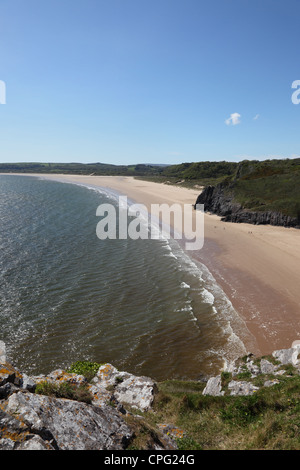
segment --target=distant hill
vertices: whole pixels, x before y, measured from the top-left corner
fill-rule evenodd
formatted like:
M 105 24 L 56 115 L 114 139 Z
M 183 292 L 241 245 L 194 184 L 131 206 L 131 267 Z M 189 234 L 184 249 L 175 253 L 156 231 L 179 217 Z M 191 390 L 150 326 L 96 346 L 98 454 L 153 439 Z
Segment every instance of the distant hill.
M 0 172 L 37 173 L 55 173 L 86 175 L 115 175 L 132 176 L 143 179 L 172 184 L 177 184 L 187 186 L 203 186 L 207 189 L 210 185 L 216 188 L 215 193 L 221 194 L 244 211 L 263 212 L 275 212 L 300 220 L 300 158 L 295 159 L 267 160 L 263 161 L 251 160 L 245 160 L 241 162 L 229 162 L 225 161 L 213 162 L 195 162 L 170 165 L 146 164 L 116 165 L 100 163 L 83 164 L 79 163 L 0 163 Z M 211 205 L 210 210 L 218 214 L 216 206 Z
M 88 175 L 92 174 L 99 175 L 120 175 L 135 176 L 153 174 L 160 174 L 161 166 L 140 164 L 130 165 L 118 165 L 99 163 L 92 163 L 88 164 L 78 163 L 33 163 L 29 162 L 27 163 L 4 163 L 0 164 L 0 172 L 13 173 L 13 172 L 24 173 L 48 173 L 55 174 L 59 173 L 64 174 L 77 174 Z
M 24 163 L 4 163 L 0 164 L 0 172 L 37 173 L 53 173 L 95 175 L 122 175 L 153 178 L 163 182 L 168 181 L 171 183 L 176 183 L 180 182 L 188 184 L 198 183 L 205 184 L 214 183 L 235 172 L 238 164 L 233 162 L 207 162 L 199 162 L 185 163 L 173 165 L 157 164 L 144 164 L 118 165 L 99 163 L 81 164 L 83 163 L 36 163 L 32 162 Z

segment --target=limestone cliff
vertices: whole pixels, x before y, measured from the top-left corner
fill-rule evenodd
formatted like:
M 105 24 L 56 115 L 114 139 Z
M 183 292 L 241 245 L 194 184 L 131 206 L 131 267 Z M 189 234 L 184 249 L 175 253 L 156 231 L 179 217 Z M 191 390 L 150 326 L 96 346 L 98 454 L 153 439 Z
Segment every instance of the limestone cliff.
M 155 382 L 148 377 L 138 377 L 126 372 L 120 371 L 110 364 L 101 365 L 92 380 L 88 382 L 84 376 L 58 369 L 48 375 L 28 376 L 17 369 L 7 362 L 4 343 L 0 341 L 0 450 L 107 450 L 120 451 L 129 449 L 140 426 L 140 434 L 148 440 L 143 442 L 142 449 L 153 450 L 178 450 L 178 441 L 186 438 L 186 431 L 168 423 L 149 424 L 142 418 L 152 413 L 157 419 L 157 408 L 153 408 L 154 398 L 159 388 Z M 251 354 L 227 364 L 219 375 L 194 384 L 201 385 L 201 394 L 225 398 L 256 395 L 270 387 L 279 387 L 300 374 L 300 340 L 293 343 L 291 348 L 274 351 L 269 358 L 256 358 Z M 68 387 L 84 388 L 88 393 L 84 401 L 41 393 L 40 384 L 43 384 L 43 391 L 47 391 L 47 386 L 68 391 Z M 181 401 L 181 412 L 187 404 L 188 394 Z M 168 396 L 164 395 L 160 404 L 168 404 Z M 191 382 L 187 382 L 187 389 L 191 390 Z M 288 399 L 287 408 L 293 405 Z M 297 394 L 297 383 L 293 382 Z M 185 388 L 183 380 L 180 387 Z M 199 414 L 201 407 L 195 411 Z
M 221 216 L 221 220 L 228 222 L 243 223 L 256 224 L 254 225 L 268 224 L 276 226 L 292 227 L 299 228 L 299 222 L 298 218 L 292 217 L 276 211 L 254 211 L 245 209 L 241 204 L 235 201 L 234 194 L 227 185 L 221 183 L 215 186 L 207 186 L 198 197 L 195 203 L 195 209 L 197 204 L 204 204 L 204 212 L 209 212 Z

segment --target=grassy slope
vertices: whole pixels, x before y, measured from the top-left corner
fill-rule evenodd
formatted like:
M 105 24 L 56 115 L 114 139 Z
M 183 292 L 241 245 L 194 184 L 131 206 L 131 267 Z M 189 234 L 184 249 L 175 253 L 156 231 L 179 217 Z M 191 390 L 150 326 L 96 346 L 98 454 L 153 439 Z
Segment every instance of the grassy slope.
M 240 203 L 245 209 L 255 211 L 272 211 L 279 212 L 292 217 L 300 218 L 300 159 L 268 160 L 262 162 L 256 161 L 244 161 L 239 163 L 219 162 L 203 162 L 197 163 L 176 165 L 165 168 L 159 175 L 151 175 L 152 180 L 166 182 L 188 186 L 202 185 L 204 186 L 221 184 L 225 187 L 227 191 L 233 195 L 235 201 Z M 149 180 L 149 175 L 144 177 Z
M 246 162 L 240 165 L 237 175 L 230 176 L 227 181 L 236 201 L 240 202 L 244 208 L 256 211 L 277 211 L 290 216 L 299 218 L 300 214 L 300 158 L 293 160 L 285 160 L 258 162 L 253 164 Z
M 227 372 L 221 373 L 223 396 L 207 396 L 202 393 L 206 383 L 198 381 L 169 380 L 157 384 L 158 388 L 153 407 L 150 411 L 142 412 L 132 408 L 132 412 L 123 416 L 135 432 L 135 436 L 129 447 L 130 450 L 153 449 L 153 443 L 158 442 L 161 437 L 161 425 L 169 424 L 170 437 L 175 440 L 180 450 L 300 450 L 300 369 L 290 364 L 286 365 L 280 365 L 279 369 L 286 372 L 278 375 L 262 374 L 252 377 L 246 366 L 247 356 L 238 361 L 240 373 L 233 377 Z M 232 379 L 247 381 L 260 388 L 252 396 L 231 396 L 228 389 L 228 384 Z M 91 379 L 101 364 L 88 363 L 84 361 L 73 364 L 70 371 L 85 375 Z M 275 379 L 278 383 L 269 387 L 264 386 L 266 380 L 271 381 Z M 268 361 L 274 364 L 280 364 L 273 356 L 267 356 Z M 260 367 L 261 358 L 255 358 L 253 363 Z
M 76 174 L 119 175 L 132 176 L 158 182 L 188 186 L 201 186 L 214 185 L 221 183 L 226 186 L 226 190 L 232 193 L 236 201 L 242 204 L 245 209 L 256 211 L 274 211 L 300 218 L 300 159 L 285 160 L 245 161 L 239 163 L 231 162 L 204 162 L 184 163 L 177 165 L 163 166 L 138 164 L 125 166 L 111 165 L 98 163 L 86 164 L 71 163 L 67 164 L 51 163 L 30 163 L 0 164 L 0 172 L 71 173 Z
M 143 449 L 147 440 L 147 430 L 153 432 L 159 423 L 171 423 L 184 432 L 184 437 L 177 440 L 179 449 L 186 450 L 300 450 L 300 376 L 296 370 L 289 366 L 290 377 L 280 377 L 280 384 L 269 387 L 263 387 L 257 392 L 250 396 L 223 396 L 215 397 L 202 395 L 204 384 L 197 382 L 167 381 L 159 384 L 159 392 L 155 401 L 154 410 L 143 414 L 143 419 L 140 425 L 143 431 L 137 434 L 132 446 L 136 449 Z M 264 376 L 256 378 L 256 382 L 273 378 Z M 227 376 L 223 373 L 223 380 L 229 380 Z

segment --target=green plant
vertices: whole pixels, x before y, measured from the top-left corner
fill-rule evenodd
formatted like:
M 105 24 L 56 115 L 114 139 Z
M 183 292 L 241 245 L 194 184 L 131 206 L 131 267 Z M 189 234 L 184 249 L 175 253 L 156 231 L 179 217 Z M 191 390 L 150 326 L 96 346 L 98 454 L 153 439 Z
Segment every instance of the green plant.
M 236 378 L 239 380 L 247 379 L 251 378 L 251 372 L 249 371 L 243 371 L 236 375 Z
M 221 374 L 221 378 L 222 388 L 226 387 L 232 378 L 232 374 L 229 372 L 224 372 L 224 370 Z
M 292 364 L 286 364 L 288 365 L 284 365 L 284 367 L 283 367 L 288 375 L 292 376 L 294 375 L 298 375 L 298 372 Z
M 202 446 L 198 443 L 192 438 L 187 436 L 188 437 L 177 438 L 176 441 L 177 446 L 178 450 L 202 450 Z
M 254 394 L 255 395 L 243 397 L 237 397 L 228 401 L 227 406 L 220 410 L 220 414 L 221 418 L 225 421 L 229 420 L 239 426 L 244 426 L 254 421 L 259 417 L 263 410 L 267 408 L 267 405 L 265 401 Z
M 58 384 L 46 381 L 38 383 L 36 387 L 35 393 L 43 395 L 52 396 L 58 398 L 64 398 L 84 402 L 90 404 L 92 401 L 92 396 L 88 389 L 87 385 L 80 385 L 80 386 L 66 382 L 60 383 Z
M 95 362 L 85 361 L 78 361 L 76 362 L 75 362 L 69 367 L 68 372 L 73 373 L 75 373 L 79 375 L 82 375 L 89 381 L 96 375 L 101 365 L 103 365 L 103 364 Z
M 226 450 L 263 449 L 300 449 L 300 375 L 294 375 L 290 377 L 280 377 L 280 383 L 269 387 L 263 387 L 264 381 L 272 376 L 262 374 L 261 390 L 250 396 L 208 396 L 202 395 L 202 385 L 198 382 L 168 381 L 158 384 L 159 392 L 154 403 L 154 413 L 148 412 L 144 418 L 153 425 L 157 423 L 171 423 L 185 431 L 187 440 L 181 440 L 177 443 L 181 449 L 187 449 L 191 450 L 201 448 L 205 450 L 218 449 Z M 230 378 L 230 374 L 226 373 L 221 378 L 227 382 Z

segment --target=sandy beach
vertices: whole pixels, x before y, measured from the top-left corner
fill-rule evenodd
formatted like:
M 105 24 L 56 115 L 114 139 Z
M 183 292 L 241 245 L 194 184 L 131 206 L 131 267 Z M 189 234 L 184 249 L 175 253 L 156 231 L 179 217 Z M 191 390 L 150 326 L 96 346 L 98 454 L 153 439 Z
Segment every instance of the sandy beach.
M 205 235 L 203 249 L 196 251 L 190 251 L 189 255 L 206 265 L 226 294 L 245 323 L 248 329 L 243 340 L 247 349 L 255 354 L 268 354 L 277 349 L 290 347 L 291 343 L 300 337 L 300 230 L 281 227 L 248 225 L 222 222 L 217 215 L 204 214 L 204 229 Z M 36 176 L 110 188 L 138 203 L 146 205 L 150 211 L 150 204 L 193 204 L 201 190 L 144 181 L 128 177 L 60 175 L 45 175 Z

